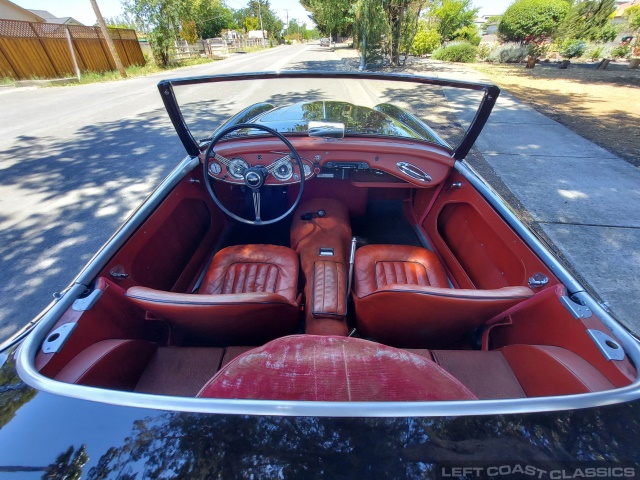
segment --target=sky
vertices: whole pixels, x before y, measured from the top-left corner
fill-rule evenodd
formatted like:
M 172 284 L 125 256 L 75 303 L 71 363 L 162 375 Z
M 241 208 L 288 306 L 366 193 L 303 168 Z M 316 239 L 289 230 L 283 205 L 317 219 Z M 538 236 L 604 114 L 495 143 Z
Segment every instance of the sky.
M 58 17 L 72 17 L 86 25 L 93 25 L 97 21 L 89 0 L 10 0 L 16 4 L 26 9 L 46 10 Z M 313 24 L 308 17 L 308 13 L 300 4 L 298 0 L 270 0 L 271 8 L 286 22 L 288 9 L 289 19 L 296 18 L 302 23 L 306 23 L 309 27 Z M 480 8 L 479 15 L 495 15 L 503 13 L 513 0 L 474 0 L 475 6 Z M 96 0 L 104 17 L 114 17 L 122 14 L 121 0 Z M 242 8 L 247 4 L 246 0 L 226 0 L 227 6 L 234 9 Z

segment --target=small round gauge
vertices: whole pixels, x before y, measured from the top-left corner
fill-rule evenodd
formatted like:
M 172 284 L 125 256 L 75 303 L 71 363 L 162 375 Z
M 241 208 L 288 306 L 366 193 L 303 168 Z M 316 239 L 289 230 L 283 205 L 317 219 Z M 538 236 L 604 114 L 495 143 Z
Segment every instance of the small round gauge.
M 217 175 L 221 173 L 221 167 L 219 163 L 215 162 L 211 162 L 209 165 L 209 173 L 213 175 Z
M 245 172 L 249 167 L 248 163 L 242 158 L 238 157 L 231 159 L 227 168 L 230 175 L 235 179 L 242 179 Z
M 281 181 L 285 181 L 290 179 L 293 174 L 293 167 L 289 161 L 284 161 L 279 164 L 277 168 L 274 169 L 272 173 L 273 173 L 274 177 Z
M 310 176 L 312 172 L 311 170 L 311 166 L 305 163 L 306 164 L 303 164 L 304 173 L 305 177 Z

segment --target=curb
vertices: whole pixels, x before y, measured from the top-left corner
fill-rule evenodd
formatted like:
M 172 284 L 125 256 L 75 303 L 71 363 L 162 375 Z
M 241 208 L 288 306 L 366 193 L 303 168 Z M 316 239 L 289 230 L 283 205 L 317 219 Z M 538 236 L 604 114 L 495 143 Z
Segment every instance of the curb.
M 71 83 L 79 83 L 77 77 L 70 77 L 68 78 L 55 79 L 41 80 L 22 80 L 16 81 L 15 86 L 20 87 L 31 87 L 35 86 L 38 87 L 56 85 L 61 85 Z

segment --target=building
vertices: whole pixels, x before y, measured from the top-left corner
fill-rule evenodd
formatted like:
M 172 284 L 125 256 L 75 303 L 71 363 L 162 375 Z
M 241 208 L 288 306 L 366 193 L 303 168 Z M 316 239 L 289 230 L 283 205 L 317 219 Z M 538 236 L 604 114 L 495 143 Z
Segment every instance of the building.
M 0 0 L 0 19 L 15 20 L 34 22 L 45 22 L 45 19 L 30 11 L 19 6 L 8 0 Z
M 8 0 L 0 0 L 0 19 L 25 21 L 37 23 L 49 23 L 69 25 L 76 25 L 83 26 L 83 24 L 71 17 L 57 17 L 49 12 L 42 10 L 36 10 L 26 9 L 19 6 Z
M 47 11 L 41 10 L 36 10 L 28 9 L 28 11 L 44 19 L 45 23 L 52 23 L 59 24 L 72 25 L 85 26 L 80 22 L 71 17 L 57 17 Z

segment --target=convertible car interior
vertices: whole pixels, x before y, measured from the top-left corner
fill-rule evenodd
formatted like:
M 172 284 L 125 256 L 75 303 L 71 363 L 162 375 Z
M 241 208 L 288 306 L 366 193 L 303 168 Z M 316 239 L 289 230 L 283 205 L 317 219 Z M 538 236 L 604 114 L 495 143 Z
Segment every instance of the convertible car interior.
M 91 285 L 49 327 L 34 351 L 33 368 L 38 374 L 61 385 L 93 386 L 106 392 L 129 392 L 148 403 L 156 396 L 201 399 L 355 402 L 466 402 L 514 400 L 612 391 L 631 385 L 637 378 L 636 368 L 616 330 L 566 288 L 555 267 L 550 267 L 488 198 L 465 168 L 443 148 L 445 141 L 423 142 L 407 137 L 335 135 L 336 125 L 308 125 L 303 134 L 286 135 L 275 129 L 277 109 L 260 109 L 222 126 L 182 163 L 173 185 L 93 273 Z M 352 107 L 322 103 L 321 109 Z

